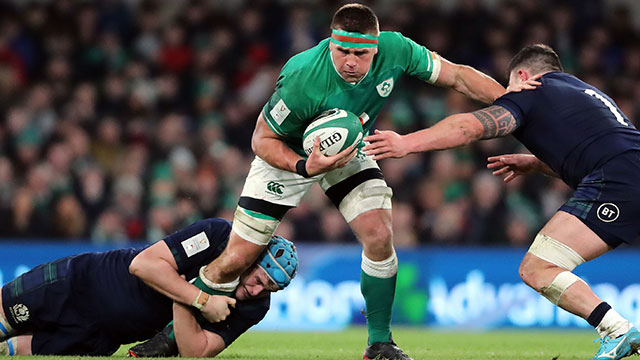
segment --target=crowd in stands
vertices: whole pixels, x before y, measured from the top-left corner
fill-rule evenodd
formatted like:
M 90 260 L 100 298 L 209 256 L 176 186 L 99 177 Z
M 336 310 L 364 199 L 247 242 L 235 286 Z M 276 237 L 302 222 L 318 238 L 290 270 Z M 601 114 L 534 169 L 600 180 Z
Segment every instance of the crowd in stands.
M 94 1 L 57 0 L 43 1 L 1 1 L 0 7 L 0 240 L 57 238 L 66 241 L 89 241 L 100 243 L 152 242 L 201 218 L 220 216 L 231 219 L 252 158 L 250 140 L 257 116 L 271 94 L 281 66 L 291 55 L 311 47 L 328 36 L 331 17 L 341 1 L 108 0 Z M 506 67 L 511 56 L 523 46 L 533 43 L 549 43 L 560 55 L 567 70 L 608 93 L 637 126 L 640 114 L 640 33 L 631 8 L 598 0 L 546 1 L 492 1 L 383 0 L 367 2 L 379 15 L 382 30 L 399 31 L 454 62 L 474 66 L 506 85 Z M 486 169 L 486 156 L 525 151 L 515 140 L 505 137 L 454 150 L 381 161 L 381 167 L 394 193 L 393 227 L 397 246 L 436 245 L 528 245 L 537 230 L 569 196 L 571 190 L 559 180 L 536 175 L 505 184 Z M 406 77 L 396 88 L 377 121 L 376 127 L 406 133 L 433 124 L 449 114 L 473 110 L 482 106 L 458 94 Z M 290 210 L 278 232 L 297 241 L 356 242 L 342 217 L 316 185 L 296 210 Z

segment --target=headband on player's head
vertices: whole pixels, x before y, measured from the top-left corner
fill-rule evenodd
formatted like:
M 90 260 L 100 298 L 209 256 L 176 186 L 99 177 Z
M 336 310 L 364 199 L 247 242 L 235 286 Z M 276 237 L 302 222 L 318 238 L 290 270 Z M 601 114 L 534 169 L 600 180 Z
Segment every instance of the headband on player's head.
M 378 36 L 374 35 L 363 34 L 358 32 L 349 32 L 341 30 L 336 29 L 332 29 L 331 41 L 337 45 L 347 48 L 370 48 L 378 46 Z

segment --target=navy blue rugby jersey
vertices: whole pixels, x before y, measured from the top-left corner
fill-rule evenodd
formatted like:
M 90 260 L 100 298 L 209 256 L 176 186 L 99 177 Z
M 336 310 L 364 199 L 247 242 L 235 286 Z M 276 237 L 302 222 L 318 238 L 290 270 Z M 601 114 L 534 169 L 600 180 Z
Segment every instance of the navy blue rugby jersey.
M 91 303 L 94 311 L 92 318 L 86 320 L 93 321 L 118 343 L 129 343 L 150 338 L 165 327 L 172 319 L 172 300 L 154 290 L 137 277 L 130 274 L 128 269 L 132 259 L 143 250 L 124 249 L 100 253 L 85 254 L 74 257 L 76 278 L 75 285 L 89 287 L 90 299 L 76 299 Z M 225 219 L 208 219 L 189 226 L 164 238 L 178 265 L 178 272 L 189 280 L 197 276 L 199 269 L 220 255 L 227 243 L 232 224 Z M 265 315 L 269 307 L 270 298 L 268 297 L 239 302 L 226 321 L 214 324 L 206 323 L 203 328 L 218 334 L 223 338 L 227 346 L 250 327 L 258 323 Z
M 517 119 L 518 127 L 512 134 L 537 157 L 548 165 L 569 185 L 575 189 L 584 177 L 616 155 L 634 149 L 640 149 L 640 133 L 618 107 L 611 98 L 596 88 L 567 73 L 557 72 L 549 72 L 541 78 L 542 85 L 534 90 L 527 90 L 517 93 L 508 93 L 497 99 L 493 104 L 506 108 Z

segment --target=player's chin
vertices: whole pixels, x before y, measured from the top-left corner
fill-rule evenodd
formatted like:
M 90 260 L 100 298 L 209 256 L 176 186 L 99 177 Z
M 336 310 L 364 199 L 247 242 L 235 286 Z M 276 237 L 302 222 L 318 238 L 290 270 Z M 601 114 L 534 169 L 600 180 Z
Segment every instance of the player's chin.
M 236 288 L 235 297 L 238 300 L 246 300 L 250 298 L 251 297 L 247 290 L 244 286 L 241 285 Z
M 349 82 L 356 82 L 360 80 L 363 76 L 362 74 L 352 73 L 344 73 L 343 76 L 344 79 Z

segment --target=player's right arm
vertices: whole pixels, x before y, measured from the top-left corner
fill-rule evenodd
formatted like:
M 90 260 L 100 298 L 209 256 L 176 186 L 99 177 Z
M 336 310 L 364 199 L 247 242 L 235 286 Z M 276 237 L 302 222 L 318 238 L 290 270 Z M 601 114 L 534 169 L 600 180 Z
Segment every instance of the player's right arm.
M 376 130 L 374 134 L 363 138 L 370 143 L 362 149 L 369 155 L 373 155 L 375 160 L 387 158 L 400 158 L 412 153 L 449 149 L 469 144 L 482 139 L 489 139 L 506 136 L 516 130 L 518 123 L 515 117 L 504 107 L 494 105 L 469 113 L 464 113 L 451 115 L 429 128 L 421 130 L 402 136 L 392 131 L 382 131 Z
M 277 168 L 296 173 L 296 163 L 303 158 L 287 146 L 277 134 L 273 132 L 266 122 L 262 114 L 260 112 L 252 138 L 252 149 L 257 156 L 272 166 Z M 343 166 L 350 161 L 356 152 L 350 147 L 335 155 L 331 156 L 326 156 L 321 153 L 319 148 L 320 144 L 319 139 L 317 138 L 312 152 L 307 159 L 306 166 L 306 170 L 309 176 L 314 176 Z
M 173 308 L 174 332 L 179 352 L 182 357 L 214 357 L 226 348 L 225 342 L 221 336 L 213 332 L 202 329 L 189 308 L 179 303 L 174 303 Z

